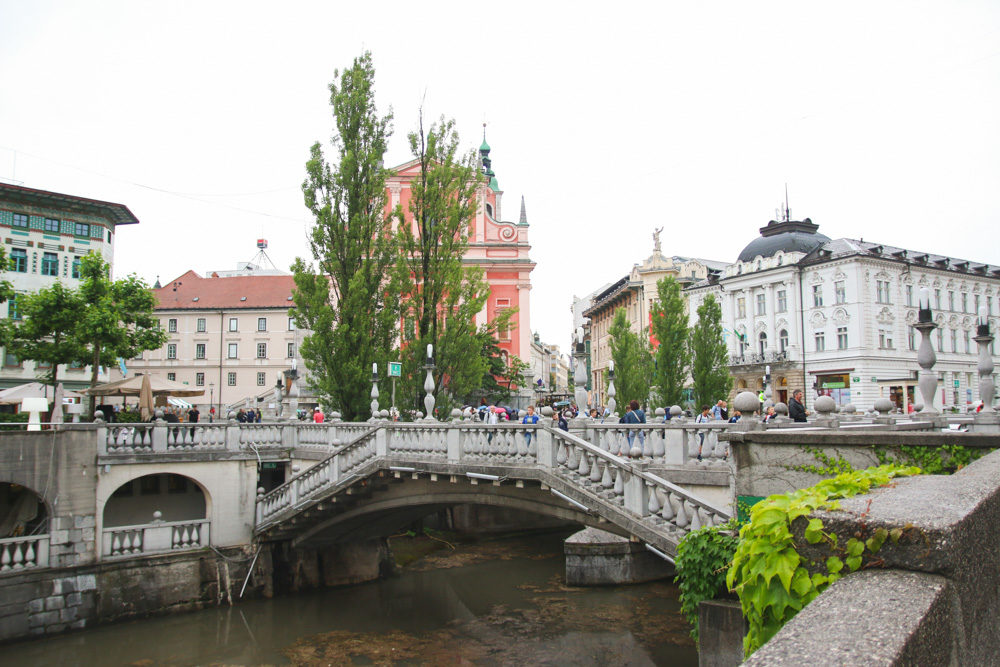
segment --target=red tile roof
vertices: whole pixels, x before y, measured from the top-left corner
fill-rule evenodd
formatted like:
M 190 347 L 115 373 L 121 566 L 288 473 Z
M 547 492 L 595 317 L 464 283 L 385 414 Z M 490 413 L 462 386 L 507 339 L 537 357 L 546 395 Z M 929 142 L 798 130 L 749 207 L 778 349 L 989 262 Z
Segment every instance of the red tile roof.
M 199 309 L 236 309 L 289 308 L 293 306 L 291 296 L 294 289 L 294 280 L 292 275 L 253 275 L 241 276 L 204 278 L 190 270 L 175 279 L 164 284 L 162 288 L 153 290 L 158 302 L 156 310 Z

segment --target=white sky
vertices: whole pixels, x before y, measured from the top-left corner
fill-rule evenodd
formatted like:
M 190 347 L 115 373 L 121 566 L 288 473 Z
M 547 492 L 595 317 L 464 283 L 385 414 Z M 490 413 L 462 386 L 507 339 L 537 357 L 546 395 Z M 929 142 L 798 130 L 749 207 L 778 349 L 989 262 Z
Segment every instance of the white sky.
M 305 232 L 310 220 L 299 189 L 310 144 L 333 133 L 326 85 L 364 49 L 373 51 L 379 109 L 393 108 L 396 120 L 387 165 L 408 160 L 406 140 L 423 99 L 428 117 L 453 116 L 469 149 L 480 145 L 483 120 L 504 199 L 503 218 L 517 220 L 521 194 L 526 198 L 534 262 L 531 322 L 544 341 L 567 346 L 571 333 L 570 301 L 624 275 L 652 251 L 652 230 L 663 225 L 663 253 L 732 261 L 776 212 L 787 181 L 793 218 L 811 217 L 830 238 L 849 236 L 1000 265 L 996 231 L 1000 216 L 1000 2 L 697 2 L 625 3 L 413 2 L 57 2 L 0 0 L 0 179 L 38 188 L 125 203 L 142 223 L 119 231 L 115 272 L 166 282 L 187 270 L 231 268 L 255 255 L 255 238 L 267 237 L 270 256 L 282 270 L 306 251 Z

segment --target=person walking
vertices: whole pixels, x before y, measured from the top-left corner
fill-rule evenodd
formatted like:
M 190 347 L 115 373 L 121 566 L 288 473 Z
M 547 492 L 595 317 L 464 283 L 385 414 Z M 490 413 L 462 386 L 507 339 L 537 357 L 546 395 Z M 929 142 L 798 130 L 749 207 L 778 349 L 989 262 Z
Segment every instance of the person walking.
M 646 417 L 644 412 L 640 407 L 638 401 L 633 399 L 629 404 L 625 415 L 622 420 L 625 424 L 646 424 Z M 627 437 L 630 449 L 637 432 L 639 437 L 640 447 L 644 446 L 644 432 L 640 430 L 628 430 Z
M 324 423 L 325 416 L 320 407 L 318 405 L 313 415 L 313 420 L 315 424 L 319 424 Z
M 715 420 L 728 421 L 728 417 L 727 402 L 720 399 L 715 406 L 712 407 L 712 415 Z
M 529 405 L 526 410 L 526 414 L 522 421 L 523 424 L 537 425 L 539 418 L 535 413 L 535 409 L 533 405 Z M 532 430 L 526 430 L 525 435 L 526 443 L 530 446 L 532 438 L 533 432 Z
M 695 422 L 698 423 L 708 423 L 712 421 L 712 416 L 710 413 L 710 406 L 704 404 L 701 409 L 701 413 L 696 417 Z M 699 448 L 697 456 L 697 461 L 702 461 L 702 457 L 703 445 L 705 437 L 705 431 L 701 430 L 699 433 Z
M 195 429 L 194 424 L 198 423 L 199 419 L 200 413 L 196 406 L 192 405 L 191 409 L 188 412 L 188 422 L 193 425 L 190 428 L 190 435 L 193 440 Z
M 793 393 L 793 395 L 788 404 L 789 416 L 794 422 L 807 422 L 807 417 L 810 413 L 805 408 L 802 402 L 803 394 L 802 389 L 796 389 Z

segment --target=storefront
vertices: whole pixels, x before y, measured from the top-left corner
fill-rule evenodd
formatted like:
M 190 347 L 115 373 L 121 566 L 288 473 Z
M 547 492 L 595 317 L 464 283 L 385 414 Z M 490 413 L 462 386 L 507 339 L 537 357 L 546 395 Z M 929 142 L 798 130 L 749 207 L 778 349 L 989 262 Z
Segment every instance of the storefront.
M 892 378 L 888 379 L 879 379 L 877 383 L 879 387 L 879 397 L 889 398 L 895 408 L 899 410 L 904 414 L 908 414 L 914 411 L 916 384 L 916 380 L 912 378 Z
M 825 374 L 816 376 L 816 384 L 817 396 L 831 396 L 839 407 L 852 403 L 851 396 L 851 377 L 848 372 L 839 373 Z

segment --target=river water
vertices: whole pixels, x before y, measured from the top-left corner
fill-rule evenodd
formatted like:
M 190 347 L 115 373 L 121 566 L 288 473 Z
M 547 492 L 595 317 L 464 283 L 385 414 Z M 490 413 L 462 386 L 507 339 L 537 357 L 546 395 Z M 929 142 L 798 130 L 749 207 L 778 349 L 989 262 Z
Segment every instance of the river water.
M 575 588 L 564 585 L 563 533 L 465 544 L 437 551 L 406 567 L 399 576 L 370 584 L 249 601 L 232 606 L 110 625 L 57 637 L 1 647 L 4 665 L 262 665 L 697 665 L 697 654 L 678 606 L 676 587 L 667 581 L 632 586 Z

